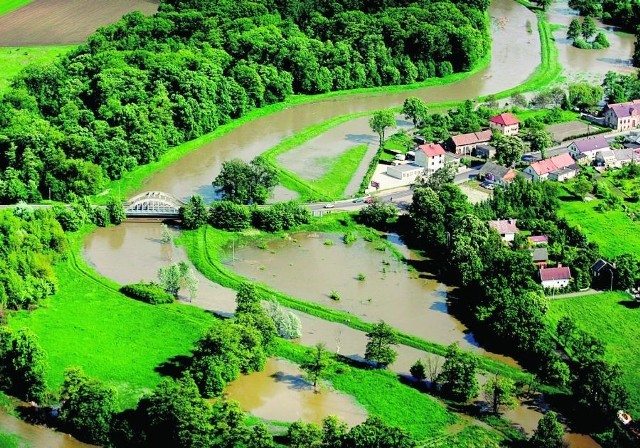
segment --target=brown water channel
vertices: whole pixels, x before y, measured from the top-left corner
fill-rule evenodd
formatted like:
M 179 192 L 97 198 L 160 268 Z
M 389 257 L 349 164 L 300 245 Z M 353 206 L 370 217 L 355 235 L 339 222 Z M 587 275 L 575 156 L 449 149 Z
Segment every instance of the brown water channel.
M 322 419 L 330 415 L 338 415 L 344 421 L 351 426 L 364 422 L 367 417 L 367 412 L 357 404 L 353 397 L 333 391 L 327 384 L 321 389 L 321 393 L 315 393 L 312 386 L 303 379 L 303 373 L 294 363 L 281 359 L 269 359 L 264 370 L 241 377 L 229 385 L 226 390 L 227 398 L 238 401 L 243 409 L 263 419 L 289 422 L 300 421 L 320 423 Z
M 94 446 L 79 441 L 68 434 L 57 432 L 47 427 L 34 425 L 29 424 L 3 411 L 0 411 L 0 430 L 5 433 L 18 435 L 27 445 L 33 448 L 89 448 Z
M 385 93 L 373 96 L 365 94 L 339 96 L 329 99 L 294 106 L 282 111 L 253 121 L 205 145 L 177 161 L 163 171 L 153 175 L 145 182 L 140 191 L 153 190 L 165 191 L 179 198 L 187 198 L 196 193 L 200 194 L 210 201 L 215 196 L 210 183 L 220 171 L 222 162 L 234 158 L 249 160 L 277 144 L 283 139 L 307 127 L 340 115 L 400 106 L 408 96 L 421 97 L 430 103 L 462 100 L 500 91 L 519 85 L 531 75 L 540 62 L 540 45 L 537 33 L 528 33 L 526 27 L 527 20 L 535 26 L 537 16 L 513 0 L 493 0 L 489 10 L 492 20 L 492 60 L 489 66 L 464 80 L 451 85 L 423 88 L 402 93 Z M 336 139 L 343 140 L 345 135 L 337 135 Z

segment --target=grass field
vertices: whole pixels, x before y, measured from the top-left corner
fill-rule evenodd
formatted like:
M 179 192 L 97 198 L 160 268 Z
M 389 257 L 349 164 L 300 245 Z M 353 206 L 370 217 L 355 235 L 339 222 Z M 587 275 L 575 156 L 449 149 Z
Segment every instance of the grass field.
M 29 3 L 34 0 L 3 0 L 0 4 L 0 15 L 3 15 Z
M 606 345 L 606 358 L 621 365 L 631 397 L 631 410 L 635 419 L 640 418 L 640 358 L 638 354 L 640 350 L 640 310 L 626 293 L 617 292 L 606 293 L 551 301 L 548 316 L 551 322 L 556 323 L 563 316 L 570 316 L 580 328 L 604 341 Z
M 590 241 L 596 242 L 599 246 L 603 256 L 610 258 L 623 253 L 640 253 L 640 240 L 637 236 L 640 232 L 640 222 L 632 220 L 623 210 L 612 210 L 604 212 L 596 210 L 599 200 L 594 200 L 586 202 L 578 200 L 563 200 L 560 207 L 559 216 L 566 218 L 568 222 L 581 228 Z
M 59 292 L 51 297 L 48 304 L 31 313 L 21 312 L 10 318 L 9 325 L 13 328 L 29 327 L 39 336 L 41 345 L 47 353 L 51 368 L 47 380 L 48 387 L 55 390 L 62 384 L 64 369 L 69 366 L 81 366 L 88 375 L 98 377 L 118 389 L 121 407 L 133 407 L 142 393 L 154 387 L 161 380 L 161 375 L 155 369 L 173 356 L 189 354 L 194 342 L 213 322 L 213 318 L 201 309 L 181 304 L 154 306 L 130 299 L 117 292 L 108 281 L 103 282 L 85 266 L 78 255 L 55 267 L 59 282 Z M 80 250 L 76 240 L 73 250 Z
M 64 54 L 77 47 L 75 46 L 54 46 L 50 47 L 0 47 L 0 93 L 4 92 L 9 86 L 11 81 L 23 68 L 32 63 L 49 63 Z

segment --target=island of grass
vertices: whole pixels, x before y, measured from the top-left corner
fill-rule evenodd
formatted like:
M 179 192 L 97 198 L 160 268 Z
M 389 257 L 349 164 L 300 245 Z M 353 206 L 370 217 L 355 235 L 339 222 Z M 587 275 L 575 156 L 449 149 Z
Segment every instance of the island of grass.
M 573 320 L 579 328 L 598 338 L 605 343 L 606 349 L 605 358 L 609 361 L 620 365 L 624 373 L 624 379 L 630 395 L 631 406 L 629 410 L 635 419 L 640 419 L 640 359 L 637 355 L 640 350 L 640 305 L 624 292 L 608 292 L 606 293 L 563 299 L 551 300 L 548 315 L 549 319 L 555 326 L 562 317 L 567 316 Z
M 4 15 L 29 3 L 34 0 L 5 0 L 0 3 L 0 15 Z

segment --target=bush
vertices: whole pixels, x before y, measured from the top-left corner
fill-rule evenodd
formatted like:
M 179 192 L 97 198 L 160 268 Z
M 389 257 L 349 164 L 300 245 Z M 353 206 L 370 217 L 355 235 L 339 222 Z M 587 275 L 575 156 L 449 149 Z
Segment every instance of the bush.
M 136 300 L 155 305 L 160 304 L 172 303 L 174 301 L 174 297 L 165 291 L 161 286 L 154 282 L 139 282 L 141 283 L 128 284 L 121 287 L 120 292 Z
M 218 201 L 213 204 L 210 210 L 209 217 L 209 224 L 216 228 L 229 231 L 240 231 L 248 228 L 251 224 L 251 214 L 248 207 L 228 201 Z
M 277 203 L 268 208 L 253 208 L 252 213 L 252 222 L 254 227 L 269 232 L 276 232 L 304 224 L 308 224 L 311 220 L 311 216 L 310 211 L 293 200 L 288 202 Z

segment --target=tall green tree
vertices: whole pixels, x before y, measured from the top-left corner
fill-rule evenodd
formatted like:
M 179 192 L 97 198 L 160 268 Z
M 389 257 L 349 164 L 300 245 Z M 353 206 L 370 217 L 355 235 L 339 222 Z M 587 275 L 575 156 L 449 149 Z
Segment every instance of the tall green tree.
M 422 99 L 415 97 L 410 97 L 405 99 L 401 112 L 405 117 L 412 120 L 414 127 L 418 127 L 418 125 L 425 122 L 428 116 L 428 109 L 426 103 Z
M 326 343 L 317 343 L 312 349 L 308 350 L 307 359 L 300 367 L 306 372 L 306 376 L 313 386 L 315 393 L 319 391 L 318 386 L 319 380 L 320 382 L 330 365 L 330 360 L 329 353 L 326 349 Z
M 497 415 L 501 409 L 505 408 L 509 409 L 514 408 L 517 404 L 515 385 L 513 381 L 509 378 L 496 375 L 489 380 L 483 387 L 485 398 L 493 413 Z
M 578 38 L 582 35 L 582 27 L 581 23 L 578 18 L 573 18 L 575 19 L 572 19 L 569 25 L 567 33 L 567 38 L 572 40 L 576 40 Z
M 27 328 L 21 329 L 14 333 L 6 327 L 0 327 L 0 388 L 5 391 L 26 401 L 42 402 L 45 398 L 47 389 L 45 379 L 49 367 L 46 354 L 39 345 L 37 335 Z
M 367 335 L 368 340 L 365 351 L 365 359 L 375 362 L 378 367 L 385 367 L 394 362 L 397 356 L 397 352 L 390 347 L 398 344 L 398 339 L 395 330 L 383 321 L 381 321 L 374 325 L 371 331 Z
M 531 448 L 562 448 L 565 446 L 563 441 L 564 429 L 559 421 L 556 413 L 552 411 L 548 411 L 538 423 L 537 427 L 529 441 Z
M 106 207 L 108 213 L 109 221 L 113 224 L 118 225 L 123 222 L 126 218 L 126 213 L 123 205 L 121 201 L 113 196 L 109 198 Z
M 204 202 L 204 199 L 199 195 L 193 195 L 186 204 L 179 209 L 179 215 L 183 226 L 187 229 L 196 229 L 204 225 L 208 222 L 209 214 L 208 208 Z
M 457 344 L 452 344 L 447 349 L 443 366 L 437 380 L 439 384 L 442 384 L 442 390 L 445 395 L 457 401 L 466 402 L 476 397 L 479 391 L 479 385 L 476 376 L 478 365 L 477 357 L 473 354 L 461 351 Z
M 248 164 L 240 159 L 235 159 L 223 162 L 221 173 L 213 181 L 213 187 L 220 191 L 223 200 L 231 201 L 237 204 L 264 204 L 269 197 L 273 189 L 278 184 L 278 177 L 276 171 L 261 158 L 256 158 Z
M 505 136 L 499 135 L 493 139 L 493 145 L 496 149 L 496 160 L 502 165 L 508 167 L 513 167 L 521 158 L 524 152 L 524 144 L 519 136 Z
M 395 118 L 393 112 L 389 110 L 382 110 L 374 112 L 369 121 L 370 128 L 379 135 L 379 144 L 381 148 L 384 144 L 385 136 L 385 132 L 387 128 L 392 128 L 396 126 Z
M 552 138 L 551 134 L 547 131 L 543 130 L 536 130 L 538 131 L 533 131 L 529 134 L 528 138 L 530 142 L 530 146 L 532 151 L 539 151 L 542 159 L 546 159 L 546 151 L 552 144 Z
M 594 20 L 591 16 L 587 16 L 583 21 L 582 26 L 582 35 L 587 41 L 593 37 L 597 32 L 597 28 Z

